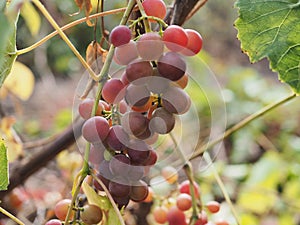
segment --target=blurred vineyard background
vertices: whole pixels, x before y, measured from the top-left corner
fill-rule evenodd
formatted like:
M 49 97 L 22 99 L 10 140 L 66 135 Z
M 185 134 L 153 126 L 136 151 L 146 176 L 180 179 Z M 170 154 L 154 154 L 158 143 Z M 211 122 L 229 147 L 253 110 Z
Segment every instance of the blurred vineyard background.
M 222 202 L 222 211 L 214 216 L 227 218 L 232 224 L 236 224 L 232 214 L 217 183 L 214 173 L 215 168 L 220 175 L 233 202 L 242 225 L 300 225 L 300 100 L 296 99 L 274 110 L 226 139 L 218 151 L 212 151 L 214 166 L 202 167 L 200 160 L 193 161 L 197 181 L 200 185 L 203 200 L 217 199 Z M 200 32 L 204 41 L 203 49 L 193 66 L 196 71 L 203 71 L 195 76 L 199 76 L 204 81 L 214 75 L 220 86 L 220 91 L 224 98 L 222 102 L 216 97 L 214 102 L 215 90 L 207 88 L 205 93 L 209 98 L 209 104 L 196 104 L 202 127 L 210 127 L 210 106 L 218 108 L 218 104 L 225 104 L 226 108 L 226 126 L 229 127 L 268 104 L 290 95 L 291 90 L 277 79 L 277 75 L 269 70 L 268 62 L 264 60 L 255 64 L 250 64 L 247 56 L 241 52 L 240 43 L 236 38 L 237 32 L 233 25 L 238 15 L 233 1 L 211 0 L 183 25 L 186 28 L 192 28 Z M 16 120 L 13 126 L 23 141 L 32 141 L 50 136 L 66 128 L 72 121 L 74 91 L 84 71 L 80 63 L 62 40 L 57 36 L 30 53 L 19 56 L 18 60 L 26 65 L 33 71 L 35 78 L 35 86 L 32 96 L 25 102 L 10 94 L 0 101 L 6 113 L 15 116 Z M 14 204 L 14 195 L 23 195 L 25 200 L 23 204 L 14 206 L 21 219 L 33 213 L 32 218 L 38 221 L 44 211 L 48 208 L 52 208 L 56 201 L 62 197 L 70 195 L 73 176 L 80 166 L 82 158 L 78 150 L 74 146 L 59 154 L 55 161 L 51 162 L 43 169 L 27 180 L 23 186 L 12 192 L 10 197 L 12 205 Z M 64 25 L 84 15 L 69 16 L 79 11 L 72 0 L 65 1 L 42 1 L 59 24 Z M 17 48 L 21 49 L 32 44 L 53 30 L 40 14 L 41 24 L 38 34 L 32 35 L 23 17 L 19 18 L 17 34 Z M 65 31 L 83 57 L 88 44 L 94 39 L 94 29 L 84 23 Z M 119 21 L 121 14 L 104 17 L 105 28 L 110 31 Z M 32 150 L 28 148 L 11 154 L 11 165 L 18 163 L 17 159 L 32 154 Z M 123 1 L 105 1 L 105 10 L 126 6 Z M 136 206 L 129 206 L 128 224 L 135 224 L 131 217 L 138 218 Z M 191 85 L 188 91 L 192 98 L 199 99 L 199 91 Z M 3 224 L 11 224 L 7 221 Z

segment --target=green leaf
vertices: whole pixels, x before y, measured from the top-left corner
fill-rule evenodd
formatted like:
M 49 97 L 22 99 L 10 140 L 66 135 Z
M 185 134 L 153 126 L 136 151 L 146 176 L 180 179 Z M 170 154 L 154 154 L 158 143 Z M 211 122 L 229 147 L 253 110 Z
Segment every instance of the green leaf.
M 0 89 L 4 81 L 9 74 L 11 70 L 13 64 L 17 56 L 16 53 L 16 23 L 18 19 L 18 12 L 16 11 L 10 10 L 9 13 L 2 10 L 0 13 L 0 67 Z
M 7 151 L 5 146 L 3 140 L 0 139 L 0 190 L 7 190 L 8 184 L 9 184 L 8 171 L 8 166 Z
M 237 0 L 236 5 L 239 9 L 239 18 L 236 20 L 235 25 L 238 31 L 238 37 L 241 42 L 241 48 L 249 57 L 251 62 L 255 62 L 266 57 L 269 59 L 271 69 L 279 73 L 279 79 L 283 82 L 289 84 L 296 93 L 300 94 L 300 20 L 300 0 L 280 0 L 276 1 L 272 0 Z

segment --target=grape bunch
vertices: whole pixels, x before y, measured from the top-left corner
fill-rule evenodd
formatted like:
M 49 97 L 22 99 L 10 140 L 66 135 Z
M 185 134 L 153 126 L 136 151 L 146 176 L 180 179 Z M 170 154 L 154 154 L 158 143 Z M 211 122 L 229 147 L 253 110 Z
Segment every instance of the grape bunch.
M 154 222 L 158 224 L 179 225 L 185 225 L 189 224 L 188 218 L 191 218 L 193 210 L 192 207 L 193 202 L 191 194 L 192 189 L 191 184 L 189 180 L 184 180 L 181 182 L 178 181 L 179 176 L 176 169 L 171 166 L 164 166 L 157 177 L 153 177 L 150 182 L 154 183 L 154 180 L 158 181 L 159 179 L 160 183 L 157 187 L 153 187 L 153 195 L 155 196 L 152 207 L 151 211 L 151 215 Z M 230 225 L 226 220 L 217 220 L 213 222 L 210 216 L 219 212 L 221 207 L 220 203 L 214 200 L 210 200 L 203 204 L 201 209 L 194 224 L 199 225 Z M 197 204 L 197 209 L 199 209 L 200 199 L 201 194 L 199 186 L 195 181 L 193 185 L 194 189 L 195 200 Z
M 177 117 L 187 112 L 192 104 L 189 96 L 184 90 L 188 83 L 186 56 L 194 56 L 202 49 L 202 37 L 198 32 L 175 25 L 170 25 L 163 31 L 156 32 L 151 30 L 134 38 L 130 26 L 120 25 L 111 30 L 109 41 L 115 48 L 113 59 L 115 63 L 126 68 L 120 77 L 110 77 L 104 82 L 101 93 L 102 99 L 96 103 L 96 109 L 92 115 L 95 99 L 91 98 L 84 99 L 79 105 L 79 113 L 85 121 L 82 130 L 82 137 L 91 144 L 90 155 L 90 162 L 97 167 L 97 176 L 109 191 L 119 208 L 127 205 L 130 200 L 137 202 L 145 200 L 149 194 L 149 188 L 144 179 L 147 175 L 150 167 L 156 163 L 158 156 L 152 146 L 160 135 L 168 134 L 174 129 Z M 166 6 L 162 0 L 146 0 L 141 3 L 151 23 L 161 23 L 166 13 Z M 95 180 L 94 185 L 97 190 L 103 191 L 103 187 Z

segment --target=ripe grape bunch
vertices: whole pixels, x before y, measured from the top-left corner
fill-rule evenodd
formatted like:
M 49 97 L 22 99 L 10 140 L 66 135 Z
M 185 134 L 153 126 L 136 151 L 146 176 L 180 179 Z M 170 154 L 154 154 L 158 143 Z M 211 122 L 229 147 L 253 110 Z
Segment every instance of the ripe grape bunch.
M 143 179 L 149 170 L 157 161 L 157 153 L 151 146 L 157 139 L 158 135 L 170 133 L 175 126 L 176 117 L 185 113 L 190 109 L 191 101 L 184 89 L 188 85 L 187 65 L 184 57 L 196 55 L 202 49 L 202 38 L 198 32 L 175 25 L 170 25 L 164 30 L 157 32 L 151 30 L 133 39 L 131 27 L 120 25 L 111 30 L 109 41 L 115 48 L 114 61 L 121 66 L 126 66 L 121 77 L 112 77 L 105 82 L 102 89 L 102 100 L 98 101 L 98 106 L 94 116 L 90 117 L 94 103 L 94 99 L 86 98 L 79 104 L 79 113 L 86 120 L 82 129 L 82 134 L 85 140 L 91 143 L 91 162 L 98 165 L 98 177 L 105 185 L 115 201 L 120 208 L 127 205 L 130 200 L 138 202 L 143 201 L 148 195 L 148 186 Z M 165 15 L 165 4 L 160 0 L 144 0 L 142 4 L 152 23 L 159 23 Z M 95 187 L 99 190 L 104 190 L 95 180 Z M 151 3 L 158 5 L 154 13 L 152 9 Z
M 149 172 L 150 167 L 158 161 L 158 154 L 152 146 L 157 140 L 158 136 L 170 133 L 174 128 L 177 117 L 187 112 L 192 104 L 189 96 L 184 90 L 188 83 L 187 64 L 185 60 L 185 56 L 193 56 L 200 52 L 202 45 L 202 36 L 193 29 L 185 29 L 176 25 L 166 25 L 162 20 L 166 14 L 166 6 L 162 0 L 143 0 L 142 5 L 145 15 L 133 22 L 129 26 L 121 25 L 117 26 L 110 32 L 109 41 L 114 47 L 113 61 L 121 67 L 125 67 L 122 75 L 118 77 L 113 76 L 103 82 L 100 101 L 97 97 L 88 97 L 81 101 L 78 107 L 79 114 L 85 121 L 82 128 L 82 136 L 90 145 L 89 163 L 96 169 L 98 178 L 93 183 L 96 190 L 101 191 L 108 190 L 114 201 L 120 209 L 127 206 L 130 200 L 137 202 L 144 201 L 149 195 L 149 188 L 144 179 Z M 141 20 L 151 24 L 159 24 L 160 31 L 145 28 L 146 32 L 135 37 L 132 32 Z M 81 221 L 86 219 L 84 211 L 96 211 L 97 209 L 82 210 Z M 62 221 L 64 216 L 58 217 Z M 90 223 L 84 220 L 85 224 Z

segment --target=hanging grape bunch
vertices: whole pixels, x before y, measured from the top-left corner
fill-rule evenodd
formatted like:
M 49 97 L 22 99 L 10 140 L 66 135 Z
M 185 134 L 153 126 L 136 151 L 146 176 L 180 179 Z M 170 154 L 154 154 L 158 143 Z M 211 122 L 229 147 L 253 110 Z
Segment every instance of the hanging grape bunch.
M 151 146 L 160 134 L 168 134 L 175 126 L 176 116 L 186 113 L 191 105 L 191 101 L 188 95 L 184 90 L 188 82 L 187 68 L 184 57 L 196 55 L 202 48 L 202 40 L 200 34 L 193 30 L 185 29 L 176 25 L 167 26 L 162 20 L 166 12 L 166 6 L 162 0 L 144 0 L 142 4 L 150 22 L 159 24 L 160 30 L 156 32 L 150 29 L 136 38 L 132 34 L 132 29 L 141 21 L 140 17 L 129 26 L 121 25 L 117 26 L 110 32 L 109 41 L 115 48 L 114 61 L 121 66 L 127 66 L 120 78 L 110 78 L 104 83 L 101 94 L 103 100 L 99 101 L 95 116 L 90 117 L 95 100 L 87 98 L 79 104 L 79 113 L 86 120 L 82 129 L 82 134 L 85 140 L 91 143 L 91 153 L 98 157 L 91 157 L 91 161 L 100 164 L 98 170 L 98 177 L 106 186 L 119 208 L 127 205 L 130 200 L 138 202 L 142 201 L 148 196 L 148 186 L 143 180 L 149 170 L 149 166 L 155 165 L 157 158 L 157 153 Z M 104 189 L 95 180 L 95 186 L 99 191 Z

